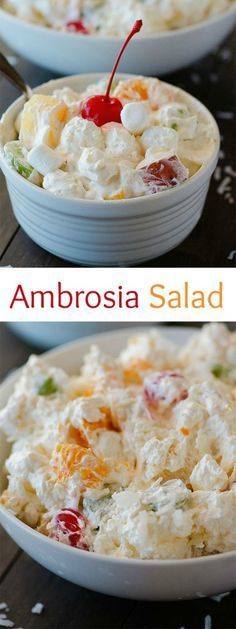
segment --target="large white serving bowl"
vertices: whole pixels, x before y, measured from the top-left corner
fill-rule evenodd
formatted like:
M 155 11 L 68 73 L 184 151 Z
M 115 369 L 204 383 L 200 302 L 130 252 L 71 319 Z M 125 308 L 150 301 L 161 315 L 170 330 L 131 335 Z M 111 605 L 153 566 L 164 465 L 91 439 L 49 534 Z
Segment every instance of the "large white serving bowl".
M 15 50 L 31 61 L 46 67 L 61 74 L 74 74 L 80 72 L 109 71 L 111 67 L 111 60 L 116 56 L 121 45 L 121 39 L 117 37 L 108 37 L 86 36 L 70 33 L 62 32 L 25 22 L 12 15 L 4 10 L 0 9 L 0 35 L 5 42 Z M 236 14 L 234 6 L 222 14 L 214 16 L 207 20 L 193 26 L 173 31 L 169 31 L 148 36 L 135 38 L 123 58 L 121 67 L 122 71 L 147 74 L 159 75 L 177 70 L 196 61 L 216 48 L 234 27 Z
M 0 506 L 0 523 L 17 544 L 39 563 L 56 574 L 74 583 L 105 594 L 121 597 L 144 600 L 175 600 L 214 595 L 224 591 L 228 591 L 236 587 L 236 551 L 208 557 L 184 560 L 138 560 L 114 558 L 95 554 L 69 547 L 48 538 L 30 528 L 8 512 L 4 507 Z M 115 356 L 124 346 L 131 333 L 131 329 L 105 334 L 79 341 L 44 354 L 44 358 L 47 363 L 63 368 L 70 373 L 76 373 L 91 343 L 97 343 L 102 350 Z M 161 328 L 168 338 L 180 344 L 186 341 L 194 331 L 188 328 Z M 12 392 L 17 375 L 15 373 L 0 386 L 0 407 L 4 406 Z M 0 466 L 1 471 L 9 452 L 9 446 L 6 442 L 5 437 L 0 435 Z M 0 491 L 4 489 L 5 483 L 4 472 L 0 471 Z M 140 330 L 133 328 L 132 333 L 136 334 Z
M 15 101 L 3 116 L 0 125 L 0 165 L 5 175 L 14 213 L 19 223 L 32 240 L 51 253 L 71 262 L 87 265 L 107 266 L 138 264 L 161 255 L 174 248 L 184 240 L 193 229 L 201 217 L 212 174 L 218 161 L 220 139 L 218 127 L 210 112 L 197 100 L 180 89 L 184 101 L 205 121 L 213 126 L 216 142 L 211 158 L 196 174 L 183 184 L 167 191 L 145 197 L 118 201 L 93 201 L 81 199 L 66 199 L 60 198 L 30 183 L 18 174 L 5 160 L 3 148 L 5 143 L 14 138 L 14 122 L 23 105 L 23 97 Z M 36 92 L 48 94 L 57 88 L 67 85 L 81 93 L 89 84 L 103 78 L 103 73 L 63 78 L 49 82 L 36 88 Z M 117 78 L 126 78 L 131 75 L 120 74 Z

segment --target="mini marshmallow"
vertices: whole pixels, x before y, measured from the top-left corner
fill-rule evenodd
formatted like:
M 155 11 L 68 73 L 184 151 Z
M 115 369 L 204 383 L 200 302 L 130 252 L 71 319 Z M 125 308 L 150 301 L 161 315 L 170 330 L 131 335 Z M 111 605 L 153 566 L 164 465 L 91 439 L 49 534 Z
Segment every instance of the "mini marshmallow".
M 28 154 L 27 159 L 28 163 L 37 171 L 44 176 L 58 169 L 63 165 L 64 159 L 60 153 L 55 150 L 53 150 L 44 144 L 40 144 L 32 149 Z
M 85 194 L 85 190 L 81 179 L 78 173 L 68 173 L 59 169 L 45 176 L 43 182 L 43 188 L 56 195 L 62 197 L 74 198 L 75 197 L 83 198 Z
M 149 148 L 146 153 L 144 160 L 140 162 L 139 166 L 138 164 L 138 169 L 147 167 L 151 164 L 156 162 L 157 163 L 164 159 L 168 159 L 174 156 L 176 154 L 175 153 L 172 148 L 168 149 L 168 148 L 159 150 L 157 146 L 154 145 Z
M 140 159 L 140 147 L 135 137 L 131 134 L 120 124 L 109 123 L 103 126 L 103 131 L 104 133 L 106 146 L 109 152 L 110 156 L 116 159 L 127 159 L 130 161 L 134 161 L 138 162 Z
M 120 164 L 120 176 L 121 188 L 124 190 L 126 198 L 130 198 L 142 196 L 146 193 L 147 187 L 143 180 L 142 176 L 136 169 L 132 167 L 128 161 L 122 161 Z
M 150 118 L 148 109 L 146 104 L 142 102 L 132 102 L 125 105 L 121 113 L 121 120 L 124 127 L 131 133 L 135 135 L 141 135 L 146 128 L 148 127 L 149 123 L 149 118 Z
M 228 477 L 226 473 L 215 460 L 210 454 L 206 454 L 197 464 L 194 468 L 190 477 L 190 482 L 194 491 L 201 490 L 205 491 L 220 490 L 225 490 L 228 485 Z
M 178 133 L 174 130 L 166 127 L 152 126 L 145 130 L 143 134 L 140 139 L 140 142 L 144 150 L 146 151 L 152 147 L 154 147 L 159 151 L 166 151 L 173 150 L 172 154 L 177 154 L 178 137 Z
M 197 118 L 195 115 L 191 115 L 186 105 L 181 103 L 175 102 L 173 103 L 169 103 L 165 105 L 157 112 L 156 116 L 156 120 L 162 125 L 170 128 L 178 132 L 180 138 L 184 140 L 192 139 L 195 137 L 197 129 Z
M 79 104 L 80 97 L 78 93 L 73 90 L 70 87 L 66 86 L 62 88 L 57 90 L 53 90 L 53 96 L 58 99 L 65 102 L 68 107 L 75 103 Z
M 94 148 L 85 148 L 82 152 L 81 156 L 78 162 L 78 167 L 80 175 L 100 184 L 105 184 L 109 183 L 112 179 L 118 175 L 119 172 L 117 163 L 111 159 L 107 158 L 106 154 L 102 150 Z
M 67 123 L 62 131 L 60 144 L 64 152 L 68 154 L 69 160 L 74 161 L 80 157 L 83 148 L 96 148 L 103 149 L 105 146 L 102 130 L 93 123 L 92 121 L 86 120 L 78 116 L 76 116 Z

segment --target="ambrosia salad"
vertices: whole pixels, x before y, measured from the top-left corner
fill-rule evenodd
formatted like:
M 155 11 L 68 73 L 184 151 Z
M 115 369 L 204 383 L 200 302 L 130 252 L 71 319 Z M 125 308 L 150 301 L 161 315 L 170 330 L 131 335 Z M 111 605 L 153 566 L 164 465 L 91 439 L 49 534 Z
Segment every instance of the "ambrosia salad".
M 5 145 L 5 157 L 15 170 L 31 182 L 58 196 L 84 199 L 119 200 L 154 194 L 182 184 L 198 171 L 212 156 L 216 143 L 215 128 L 211 120 L 194 107 L 193 101 L 184 92 L 157 79 L 137 76 L 113 83 L 111 96 L 104 96 L 108 81 L 107 77 L 95 85 L 91 85 L 82 93 L 77 93 L 67 86 L 56 90 L 50 95 L 34 94 L 26 104 L 16 122 L 18 139 Z
M 3 7 L 24 20 L 57 29 L 62 29 L 86 35 L 115 36 L 122 36 L 129 31 L 135 18 L 142 18 L 145 24 L 143 34 L 146 35 L 190 26 L 205 20 L 212 16 L 222 13 L 235 4 L 235 0 L 127 0 L 123 3 L 116 0 L 22 0 L 3 0 Z
M 126 347 L 116 359 L 103 354 L 96 346 L 91 348 L 78 375 L 70 376 L 60 369 L 47 366 L 42 359 L 32 356 L 22 372 L 7 405 L 0 412 L 0 426 L 13 446 L 5 465 L 9 484 L 1 499 L 2 504 L 24 522 L 59 542 L 84 550 L 119 557 L 150 559 L 180 559 L 236 550 L 236 333 L 232 334 L 222 325 L 208 324 L 180 350 L 153 329 L 131 339 Z

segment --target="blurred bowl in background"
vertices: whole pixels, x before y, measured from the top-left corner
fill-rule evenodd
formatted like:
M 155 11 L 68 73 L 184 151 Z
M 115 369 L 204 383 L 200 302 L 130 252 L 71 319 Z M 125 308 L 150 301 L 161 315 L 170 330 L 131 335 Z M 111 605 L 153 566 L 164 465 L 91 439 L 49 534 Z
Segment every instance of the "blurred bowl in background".
M 43 66 L 60 74 L 74 74 L 83 72 L 110 71 L 111 67 L 111 59 L 115 58 L 120 48 L 122 38 L 116 37 L 85 36 L 52 29 L 24 21 L 0 8 L 0 34 L 3 40 L 15 51 L 32 62 Z M 121 71 L 148 74 L 160 75 L 178 70 L 191 64 L 213 51 L 224 39 L 234 27 L 236 14 L 234 6 L 221 14 L 215 15 L 204 21 L 188 27 L 135 38 L 121 63 Z
M 40 349 L 50 349 L 88 336 L 100 333 L 118 330 L 124 328 L 132 327 L 133 324 L 125 323 L 76 323 L 78 322 L 62 323 L 58 322 L 52 323 L 44 322 L 42 323 L 16 322 L 6 324 L 12 331 L 12 332 L 31 345 Z

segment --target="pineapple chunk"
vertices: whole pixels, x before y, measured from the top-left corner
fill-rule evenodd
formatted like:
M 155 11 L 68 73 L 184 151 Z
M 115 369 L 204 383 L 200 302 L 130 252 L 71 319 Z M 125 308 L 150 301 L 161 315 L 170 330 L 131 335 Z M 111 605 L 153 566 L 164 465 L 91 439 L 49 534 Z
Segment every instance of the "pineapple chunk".
M 57 147 L 59 143 L 62 130 L 67 120 L 68 109 L 65 103 L 54 97 L 45 95 L 36 94 L 25 104 L 22 116 L 19 139 L 28 150 L 39 144 L 45 144 L 53 149 Z
M 109 201 L 121 200 L 125 199 L 125 194 L 123 190 L 121 190 L 121 191 L 111 196 L 108 196 L 104 197 L 104 200 L 111 200 Z

